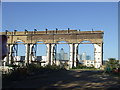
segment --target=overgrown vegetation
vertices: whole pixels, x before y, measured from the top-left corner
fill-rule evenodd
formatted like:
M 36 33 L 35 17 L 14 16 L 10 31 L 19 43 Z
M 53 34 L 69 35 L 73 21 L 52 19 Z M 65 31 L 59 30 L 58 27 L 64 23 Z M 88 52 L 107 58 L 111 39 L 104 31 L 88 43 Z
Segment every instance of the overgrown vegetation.
M 120 68 L 119 60 L 117 60 L 114 58 L 109 58 L 109 59 L 106 63 L 106 68 L 108 68 L 109 66 L 110 70 L 112 70 L 116 68 Z
M 111 74 L 116 74 L 120 75 L 120 64 L 119 60 L 117 60 L 114 58 L 108 58 L 110 59 L 106 62 L 105 67 L 105 72 Z
M 77 67 L 73 67 L 72 69 L 95 69 L 95 67 L 94 66 L 88 67 L 84 65 L 80 64 L 78 64 Z
M 52 72 L 60 70 L 65 70 L 65 68 L 63 67 L 58 66 L 54 65 L 50 66 L 52 65 L 48 65 L 44 67 L 40 66 L 40 64 L 30 64 L 30 65 L 22 67 L 20 67 L 14 66 L 18 68 L 14 69 L 15 70 L 7 74 L 4 74 L 2 78 L 3 78 L 3 82 L 12 81 L 22 80 L 28 78 L 26 77 L 32 76 L 36 74 L 47 73 L 45 72 L 49 73 L 47 72 Z
M 63 66 L 58 66 L 54 64 L 55 65 L 50 66 L 52 65 L 48 65 L 44 67 L 43 67 L 39 64 L 29 64 L 31 65 L 21 67 L 19 66 L 13 65 L 9 65 L 9 67 L 13 67 L 14 69 L 13 71 L 7 74 L 3 74 L 2 76 L 3 80 L 3 84 L 5 82 L 12 81 L 21 80 L 25 79 L 30 76 L 32 76 L 36 74 L 46 73 L 50 73 L 56 71 L 62 70 L 66 70 L 66 66 L 67 67 L 69 66 L 66 64 L 61 65 Z M 106 62 L 105 67 L 105 72 L 108 73 L 114 73 L 112 74 L 116 73 L 115 69 L 116 71 L 119 67 L 119 71 L 120 69 L 120 65 L 119 61 L 113 58 L 110 58 L 109 61 Z M 93 70 L 91 69 L 97 70 L 93 67 L 95 66 L 88 67 L 81 64 L 78 64 L 77 67 L 73 67 L 72 69 L 86 69 Z M 120 70 L 117 74 L 119 74 L 120 76 Z

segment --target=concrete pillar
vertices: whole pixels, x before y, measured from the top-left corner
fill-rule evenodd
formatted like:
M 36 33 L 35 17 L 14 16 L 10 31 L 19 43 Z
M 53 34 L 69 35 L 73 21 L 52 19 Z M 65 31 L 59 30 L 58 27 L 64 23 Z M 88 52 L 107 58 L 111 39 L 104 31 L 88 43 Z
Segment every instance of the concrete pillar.
M 32 49 L 32 61 L 36 61 L 36 53 L 35 52 L 36 44 L 33 44 Z
M 101 54 L 102 66 L 103 64 L 103 43 L 101 43 Z
M 55 56 L 54 49 L 55 44 L 51 44 L 51 58 L 50 65 L 53 65 L 54 63 Z
M 69 44 L 70 48 L 70 56 L 69 67 L 72 68 L 73 66 L 74 61 L 73 63 L 74 60 L 74 44 Z
M 13 44 L 12 44 L 10 45 L 9 46 L 9 63 L 7 64 L 12 64 L 13 58 Z
M 10 44 L 7 44 L 7 50 L 8 50 L 6 58 L 6 65 L 10 64 L 9 63 L 9 59 L 10 49 Z
M 102 47 L 103 49 L 103 44 L 94 44 L 94 64 L 95 68 L 100 68 L 102 66 L 103 58 L 103 54 Z
M 25 66 L 29 64 L 29 58 L 30 48 L 30 44 L 26 44 L 25 47 L 26 47 L 25 58 Z
M 47 56 L 46 60 L 47 58 L 46 64 L 49 64 L 50 66 L 51 62 L 50 64 L 51 60 L 51 44 L 46 44 L 47 48 Z
M 29 54 L 29 64 L 31 64 L 33 55 L 33 44 L 30 44 L 30 48 L 29 51 L 30 49 Z
M 54 56 L 53 59 L 54 57 L 53 62 L 55 65 L 57 63 L 56 59 L 57 49 L 56 51 L 57 47 L 57 44 L 54 44 L 54 45 L 53 49 L 54 47 L 53 54 Z
M 78 60 L 78 45 L 80 44 L 74 44 L 74 64 L 73 64 L 75 68 L 77 66 Z

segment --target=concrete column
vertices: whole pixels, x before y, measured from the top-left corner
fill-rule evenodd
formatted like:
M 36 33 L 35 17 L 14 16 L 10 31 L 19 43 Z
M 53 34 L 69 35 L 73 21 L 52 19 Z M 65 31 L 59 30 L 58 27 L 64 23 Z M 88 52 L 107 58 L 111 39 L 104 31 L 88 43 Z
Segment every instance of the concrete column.
M 9 63 L 9 58 L 10 48 L 10 44 L 7 44 L 7 51 L 8 49 L 6 59 L 6 65 L 10 64 Z
M 74 47 L 74 64 L 73 64 L 75 68 L 77 66 L 78 60 L 78 44 L 75 44 Z
M 73 66 L 74 61 L 73 63 L 74 60 L 74 44 L 69 44 L 70 48 L 70 56 L 69 67 L 72 68 Z
M 36 58 L 35 51 L 34 51 L 36 47 L 36 44 L 33 44 L 32 51 L 32 61 L 36 61 Z
M 2 60 L 1 65 L 1 66 L 4 65 L 2 66 L 6 66 L 7 61 L 7 57 L 6 57 Z
M 51 62 L 50 64 L 51 60 L 51 44 L 46 44 L 47 48 L 47 56 L 46 60 L 47 58 L 46 64 L 49 64 L 50 66 Z
M 29 55 L 30 51 L 29 53 L 30 49 L 30 44 L 26 44 L 25 47 L 26 47 L 25 58 L 25 66 L 29 64 Z
M 54 60 L 55 56 L 54 49 L 55 44 L 51 44 L 51 58 L 50 65 L 53 65 L 54 64 Z
M 13 58 L 13 44 L 12 44 L 10 45 L 9 46 L 9 63 L 7 64 L 12 64 Z
M 30 47 L 29 51 L 30 49 L 29 54 L 29 64 L 31 64 L 33 55 L 33 44 L 30 44 L 30 45 L 29 49 Z
M 101 43 L 101 54 L 102 66 L 103 64 L 103 43 Z
M 7 55 L 3 60 L 3 66 L 5 66 L 9 64 L 9 56 L 10 44 L 7 44 Z
M 103 48 L 102 44 L 94 44 L 94 64 L 95 68 L 100 68 L 102 66 L 103 58 L 103 53 L 102 48 Z

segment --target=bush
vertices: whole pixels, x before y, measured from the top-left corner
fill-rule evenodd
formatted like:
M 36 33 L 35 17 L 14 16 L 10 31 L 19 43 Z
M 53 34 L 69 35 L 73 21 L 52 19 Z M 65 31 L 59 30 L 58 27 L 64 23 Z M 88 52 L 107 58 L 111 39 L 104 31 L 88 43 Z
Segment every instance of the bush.
M 48 65 L 43 68 L 47 69 L 52 70 L 56 70 L 65 69 L 62 67 L 58 66 L 55 64 L 51 65 Z
M 43 69 L 42 65 L 41 67 L 40 64 L 31 64 L 26 67 L 29 74 L 30 73 L 32 72 L 37 73 L 41 71 L 41 69 Z
M 34 75 L 39 73 L 43 73 L 47 71 L 53 72 L 51 71 L 61 70 L 65 68 L 60 68 L 60 66 L 52 65 L 53 66 L 49 65 L 48 65 L 44 67 L 40 66 L 40 64 L 29 64 L 28 66 L 20 67 L 16 69 L 10 73 L 9 73 L 5 75 L 3 75 L 3 81 L 7 82 L 5 81 L 11 81 L 20 80 L 24 79 L 28 76 Z
M 22 79 L 26 77 L 27 75 L 27 68 L 17 68 L 16 70 L 12 71 L 12 72 L 5 75 L 3 75 L 2 79 L 3 77 L 3 81 L 14 81 Z
M 120 68 L 119 60 L 117 60 L 114 58 L 109 58 L 109 61 L 106 62 L 105 68 L 105 72 L 111 72 L 115 69 Z
M 71 68 L 74 69 L 95 69 L 94 66 L 88 67 L 81 64 L 80 64 L 76 67 Z

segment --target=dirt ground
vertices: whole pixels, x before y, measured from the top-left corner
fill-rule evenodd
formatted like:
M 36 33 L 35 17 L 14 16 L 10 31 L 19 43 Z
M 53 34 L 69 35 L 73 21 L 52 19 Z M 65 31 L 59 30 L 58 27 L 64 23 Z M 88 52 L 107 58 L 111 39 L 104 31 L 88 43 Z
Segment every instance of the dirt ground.
M 106 74 L 101 71 L 79 70 L 70 70 L 68 71 L 64 70 L 60 70 L 62 71 L 57 71 L 44 73 L 29 77 L 26 78 L 26 79 L 19 81 L 14 81 L 5 86 L 3 86 L 3 90 L 6 88 L 35 88 L 35 90 L 48 89 L 46 90 L 50 89 L 54 90 L 52 88 L 61 90 L 66 89 L 70 89 L 74 90 L 79 89 L 85 90 L 83 89 L 93 89 L 108 90 L 113 88 L 120 89 L 120 77 L 110 75 Z

